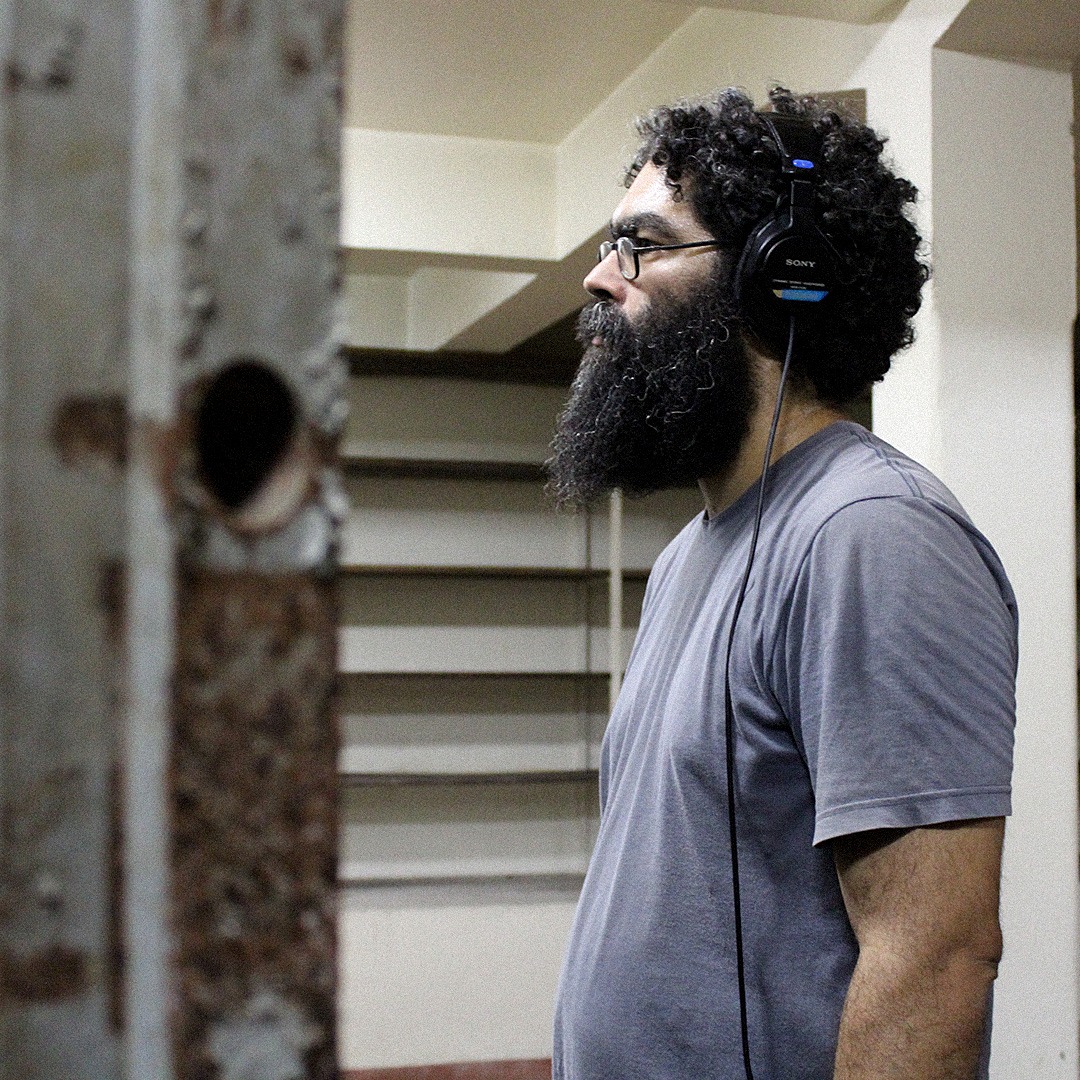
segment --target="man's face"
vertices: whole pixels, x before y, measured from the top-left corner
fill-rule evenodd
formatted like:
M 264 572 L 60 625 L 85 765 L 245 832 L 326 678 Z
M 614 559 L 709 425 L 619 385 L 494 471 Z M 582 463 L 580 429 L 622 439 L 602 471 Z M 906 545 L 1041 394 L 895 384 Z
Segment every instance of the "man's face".
M 716 248 L 699 247 L 681 250 L 646 253 L 639 256 L 640 273 L 634 281 L 627 281 L 621 274 L 614 253 L 595 265 L 583 282 L 585 289 L 599 299 L 610 299 L 632 323 L 641 317 L 657 295 L 677 295 L 708 277 L 715 262 Z M 661 170 L 649 162 L 642 168 L 613 214 L 611 225 L 612 240 L 625 235 L 641 245 L 688 243 L 710 239 L 710 233 L 699 223 L 687 199 L 675 200 Z
M 593 268 L 583 284 L 598 300 L 582 312 L 577 333 L 585 351 L 567 406 L 559 418 L 549 469 L 551 490 L 559 504 L 586 504 L 616 486 L 633 495 L 673 487 L 715 474 L 734 461 L 748 429 L 755 398 L 750 360 L 738 331 L 725 256 L 712 247 L 640 254 L 640 274 L 631 282 L 621 276 L 614 253 Z M 661 171 L 649 163 L 640 172 L 612 217 L 612 237 L 628 235 L 638 244 L 677 244 L 710 238 L 685 200 L 674 200 Z

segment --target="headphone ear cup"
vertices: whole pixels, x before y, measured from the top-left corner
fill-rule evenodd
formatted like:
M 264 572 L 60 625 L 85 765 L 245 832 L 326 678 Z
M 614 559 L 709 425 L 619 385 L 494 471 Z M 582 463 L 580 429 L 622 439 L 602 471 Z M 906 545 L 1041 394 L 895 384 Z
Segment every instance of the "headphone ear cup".
M 744 322 L 751 332 L 773 351 L 782 353 L 786 342 L 789 317 L 794 314 L 804 323 L 819 316 L 827 306 L 836 286 L 836 267 L 830 243 L 815 225 L 803 222 L 793 225 L 786 210 L 782 208 L 762 221 L 750 234 L 739 260 L 734 277 L 735 294 Z
M 785 223 L 777 213 L 760 221 L 751 232 L 742 251 L 735 273 L 734 284 L 735 298 L 744 322 L 755 336 L 771 346 L 775 334 L 776 313 L 770 309 L 762 274 L 762 266 L 765 253 L 771 248 L 772 240 L 785 230 Z

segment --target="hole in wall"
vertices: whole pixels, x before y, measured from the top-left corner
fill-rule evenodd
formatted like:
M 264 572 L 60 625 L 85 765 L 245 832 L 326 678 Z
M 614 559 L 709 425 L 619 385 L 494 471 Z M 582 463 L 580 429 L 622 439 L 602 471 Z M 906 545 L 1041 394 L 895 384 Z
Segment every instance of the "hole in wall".
M 216 500 L 229 511 L 238 511 L 263 488 L 286 456 L 296 440 L 299 416 L 293 393 L 283 378 L 264 363 L 253 359 L 239 359 L 227 365 L 208 383 L 196 412 L 195 445 L 199 478 Z

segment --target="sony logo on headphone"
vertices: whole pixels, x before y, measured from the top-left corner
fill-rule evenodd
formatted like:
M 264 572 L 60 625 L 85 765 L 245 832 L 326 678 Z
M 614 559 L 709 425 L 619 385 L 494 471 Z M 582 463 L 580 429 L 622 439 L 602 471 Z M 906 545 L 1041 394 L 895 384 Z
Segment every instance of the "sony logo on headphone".
M 785 260 L 787 266 L 808 267 L 813 268 L 817 263 L 812 260 L 802 260 L 789 258 Z

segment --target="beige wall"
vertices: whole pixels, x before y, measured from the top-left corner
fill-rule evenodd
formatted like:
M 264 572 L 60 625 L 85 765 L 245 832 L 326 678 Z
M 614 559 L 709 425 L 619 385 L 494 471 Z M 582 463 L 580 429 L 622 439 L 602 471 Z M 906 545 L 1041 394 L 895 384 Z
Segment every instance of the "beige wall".
M 867 88 L 869 121 L 889 138 L 889 153 L 923 193 L 918 222 L 933 247 L 938 269 L 918 321 L 919 337 L 874 396 L 875 428 L 885 437 L 941 474 L 999 549 L 1017 589 L 1023 617 L 1014 820 L 1009 825 L 1003 906 L 1007 953 L 997 992 L 994 1078 L 1020 1080 L 1077 1075 L 1077 852 L 1073 469 L 1070 328 L 1076 309 L 1070 114 L 1072 85 L 1065 73 L 935 51 L 934 44 L 964 6 L 964 0 L 913 0 L 890 23 L 859 27 L 722 10 L 700 10 L 554 151 L 554 184 L 533 191 L 551 211 L 555 234 L 543 260 L 503 268 L 539 274 L 530 291 L 558 277 L 558 259 L 601 229 L 619 195 L 617 175 L 633 143 L 629 116 L 663 100 L 736 81 L 758 96 L 775 80 L 800 88 Z M 553 901 L 541 905 L 470 903 L 428 911 L 378 911 L 347 903 L 344 916 L 343 1063 L 346 1067 L 549 1054 L 551 988 L 572 903 Z M 535 976 L 528 994 L 504 992 L 499 976 L 477 982 L 477 949 L 457 947 L 459 940 L 480 943 L 487 932 L 499 935 L 492 956 L 529 955 Z M 379 1025 L 401 1021 L 369 996 L 380 985 L 410 1013 L 420 1002 L 433 1023 L 412 1028 L 415 1037 L 396 1041 Z M 469 213 L 468 187 L 446 173 L 459 213 Z M 400 964 L 388 943 L 408 938 L 410 953 Z
M 523 1059 L 550 1055 L 551 1008 L 561 961 L 561 948 L 551 946 L 566 939 L 575 904 L 556 895 L 515 902 L 469 897 L 419 905 L 393 899 L 365 909 L 359 897 L 346 895 L 340 944 L 343 969 L 340 993 L 365 1022 L 342 1025 L 340 1052 L 343 1067 L 375 1067 L 414 1063 Z
M 944 478 L 996 546 L 1010 575 L 1021 607 L 1021 642 L 1013 817 L 1008 824 L 1002 907 L 1006 951 L 997 990 L 994 1071 L 996 1078 L 1077 1076 L 1077 975 L 1076 641 L 1072 368 L 1072 325 L 1076 312 L 1076 254 L 1074 212 L 1071 78 L 1069 73 L 941 50 L 934 57 L 934 197 L 936 286 L 940 383 L 936 421 L 941 431 Z

